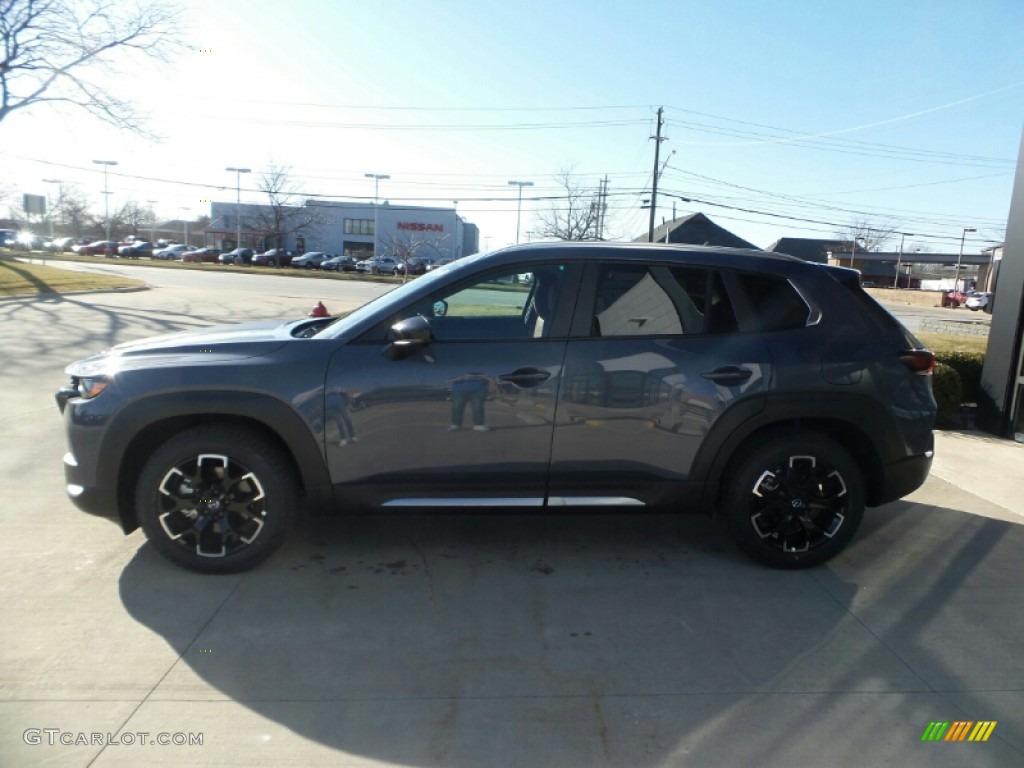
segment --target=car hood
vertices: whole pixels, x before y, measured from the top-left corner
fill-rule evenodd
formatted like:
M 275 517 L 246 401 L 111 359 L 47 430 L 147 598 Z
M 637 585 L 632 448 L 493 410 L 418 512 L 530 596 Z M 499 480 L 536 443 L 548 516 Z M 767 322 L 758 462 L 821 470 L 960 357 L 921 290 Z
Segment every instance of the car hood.
M 67 367 L 66 373 L 77 376 L 106 375 L 133 368 L 189 365 L 245 359 L 269 354 L 294 338 L 292 333 L 296 327 L 310 323 L 308 319 L 284 323 L 277 321 L 219 326 L 190 331 L 177 332 L 120 344 L 96 355 L 76 362 Z

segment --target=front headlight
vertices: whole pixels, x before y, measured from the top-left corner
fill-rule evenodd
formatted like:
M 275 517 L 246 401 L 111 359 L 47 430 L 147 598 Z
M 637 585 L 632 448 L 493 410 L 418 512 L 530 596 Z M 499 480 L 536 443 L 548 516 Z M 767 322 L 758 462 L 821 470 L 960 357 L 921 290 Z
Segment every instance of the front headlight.
M 106 376 L 89 376 L 78 378 L 77 390 L 80 397 L 84 399 L 90 399 L 94 398 L 103 392 L 110 383 L 110 379 Z

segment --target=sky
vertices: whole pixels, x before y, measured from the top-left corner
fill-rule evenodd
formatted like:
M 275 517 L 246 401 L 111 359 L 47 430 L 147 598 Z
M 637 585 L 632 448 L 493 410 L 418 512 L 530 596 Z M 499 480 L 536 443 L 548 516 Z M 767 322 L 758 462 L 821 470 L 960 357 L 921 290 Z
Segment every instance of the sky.
M 115 160 L 107 179 L 111 209 L 132 200 L 152 207 L 161 220 L 209 213 L 209 200 L 235 201 L 237 176 L 225 167 L 251 167 L 241 178 L 241 202 L 264 202 L 258 179 L 271 165 L 284 169 L 304 197 L 371 202 L 377 173 L 381 202 L 451 207 L 479 228 L 482 249 L 515 242 L 519 188 L 507 182 L 524 180 L 520 239 L 536 239 L 537 213 L 557 206 L 565 178 L 587 191 L 608 180 L 606 237 L 628 240 L 647 233 L 658 108 L 664 108 L 656 222 L 698 212 L 762 248 L 782 237 L 832 237 L 856 220 L 907 233 L 906 250 L 955 251 L 967 227 L 965 253 L 1002 242 L 1024 124 L 1024 4 L 1017 0 L 856 0 L 852 2 L 733 0 L 498 0 L 183 0 L 180 33 L 185 45 L 164 64 L 132 56 L 114 59 L 107 83 L 118 95 L 131 100 L 159 140 L 120 131 L 81 111 L 43 105 L 12 113 L 0 123 L 0 184 L 19 194 L 57 195 L 55 179 L 84 191 L 102 213 L 103 168 L 93 160 Z

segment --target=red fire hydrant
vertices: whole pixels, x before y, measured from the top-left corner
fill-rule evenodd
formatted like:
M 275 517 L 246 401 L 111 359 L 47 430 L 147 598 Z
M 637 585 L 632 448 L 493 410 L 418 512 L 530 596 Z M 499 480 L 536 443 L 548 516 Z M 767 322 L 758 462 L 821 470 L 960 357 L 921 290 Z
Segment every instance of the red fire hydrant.
M 322 301 L 318 301 L 309 313 L 308 317 L 317 318 L 330 317 L 330 313 L 325 306 Z

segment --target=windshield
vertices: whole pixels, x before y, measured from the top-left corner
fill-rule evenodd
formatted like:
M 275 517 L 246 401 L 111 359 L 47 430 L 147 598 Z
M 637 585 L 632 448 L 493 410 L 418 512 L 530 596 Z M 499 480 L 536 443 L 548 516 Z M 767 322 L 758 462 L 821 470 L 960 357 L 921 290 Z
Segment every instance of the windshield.
M 463 258 L 425 274 L 412 281 L 405 283 L 366 303 L 337 322 L 323 329 L 317 334 L 317 338 L 333 338 L 341 335 L 349 328 L 376 314 L 382 308 L 402 303 L 422 291 L 428 291 L 435 283 L 445 281 L 451 272 L 465 268 L 488 254 L 482 253 Z

